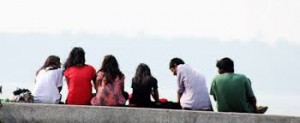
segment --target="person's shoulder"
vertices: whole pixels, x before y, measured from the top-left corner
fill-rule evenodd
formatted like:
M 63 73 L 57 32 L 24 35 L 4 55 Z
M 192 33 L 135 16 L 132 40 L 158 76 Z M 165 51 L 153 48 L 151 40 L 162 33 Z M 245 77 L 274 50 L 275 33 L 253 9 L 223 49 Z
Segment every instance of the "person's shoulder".
M 91 68 L 95 69 L 94 68 L 92 65 L 88 64 L 86 64 L 85 67 Z
M 243 78 L 247 79 L 246 75 L 237 73 L 234 73 L 234 76 L 241 78 Z
M 118 75 L 118 77 L 114 80 L 117 81 L 119 84 L 120 82 L 124 83 L 125 79 L 125 75 L 123 74 L 122 74 Z
M 63 69 L 59 68 L 57 69 L 52 70 L 56 73 L 60 73 L 59 74 L 63 73 Z
M 236 78 L 240 78 L 238 79 L 242 80 L 246 82 L 250 81 L 250 80 L 246 75 L 242 74 L 234 74 Z
M 157 79 L 155 77 L 151 76 L 150 79 L 151 81 L 156 82 L 157 82 Z
M 119 76 L 122 80 L 125 80 L 125 76 L 122 72 Z
M 218 74 L 214 76 L 213 79 L 216 79 L 220 77 L 221 75 L 222 74 Z
M 186 68 L 190 66 L 187 64 L 180 64 L 176 67 L 179 68 Z
M 96 70 L 92 65 L 86 64 L 85 67 L 92 70 L 96 71 Z
M 54 69 L 59 72 L 63 72 L 63 69 L 61 68 L 57 68 L 59 69 Z
M 39 73 L 44 73 L 48 70 L 44 69 L 42 69 L 37 72 Z
M 187 71 L 188 69 L 192 69 L 191 68 L 188 64 L 181 64 L 177 66 L 177 72 Z
M 215 81 L 219 79 L 224 78 L 222 77 L 223 75 L 222 74 L 218 74 L 214 76 L 213 81 Z

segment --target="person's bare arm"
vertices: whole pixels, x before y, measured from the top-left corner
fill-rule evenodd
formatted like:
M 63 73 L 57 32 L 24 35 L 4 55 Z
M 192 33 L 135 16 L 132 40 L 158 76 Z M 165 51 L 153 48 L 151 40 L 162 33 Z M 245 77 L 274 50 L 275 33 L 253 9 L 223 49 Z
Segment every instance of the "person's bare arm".
M 97 93 L 97 88 L 99 84 L 96 80 L 96 75 L 92 80 L 94 87 L 94 88 L 96 91 Z
M 153 89 L 152 92 L 152 96 L 155 101 L 155 102 L 159 102 L 159 96 L 158 89 Z

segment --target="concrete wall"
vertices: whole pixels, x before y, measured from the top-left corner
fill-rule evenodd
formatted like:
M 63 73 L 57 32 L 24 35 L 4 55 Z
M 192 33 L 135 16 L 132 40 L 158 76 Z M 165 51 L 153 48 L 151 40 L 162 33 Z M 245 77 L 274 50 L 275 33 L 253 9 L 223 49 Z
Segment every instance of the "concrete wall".
M 54 123 L 58 122 L 75 123 L 97 123 L 163 123 L 300 123 L 300 117 L 284 116 L 259 115 L 253 114 L 223 113 L 210 112 L 188 111 L 177 110 L 157 109 L 138 108 L 120 107 L 106 107 L 84 106 L 76 106 L 56 105 L 34 104 L 6 103 L 5 102 L 0 110 L 0 123 L 42 123 Z

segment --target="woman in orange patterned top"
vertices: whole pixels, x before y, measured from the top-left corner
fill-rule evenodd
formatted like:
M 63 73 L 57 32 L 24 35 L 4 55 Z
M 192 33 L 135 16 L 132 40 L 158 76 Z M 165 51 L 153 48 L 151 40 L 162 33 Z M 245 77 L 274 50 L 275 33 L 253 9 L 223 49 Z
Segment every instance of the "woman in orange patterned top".
M 124 96 L 126 92 L 124 90 L 124 81 L 125 77 L 123 73 L 120 71 L 117 60 L 116 59 L 113 55 L 108 55 L 106 56 L 105 56 L 100 69 L 97 73 L 96 81 L 97 93 L 95 97 L 91 100 L 91 104 L 93 105 L 106 106 L 120 106 L 125 105 L 126 100 L 127 97 Z

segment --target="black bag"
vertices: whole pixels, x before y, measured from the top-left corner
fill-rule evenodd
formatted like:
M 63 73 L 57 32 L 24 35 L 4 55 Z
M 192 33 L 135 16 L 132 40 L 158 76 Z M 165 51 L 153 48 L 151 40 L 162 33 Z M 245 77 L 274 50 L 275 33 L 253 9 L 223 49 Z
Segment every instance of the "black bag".
M 13 100 L 11 101 L 15 102 L 28 103 L 33 103 L 33 96 L 32 96 L 30 91 L 27 89 L 21 89 L 19 88 L 13 92 L 14 97 L 15 96 Z

